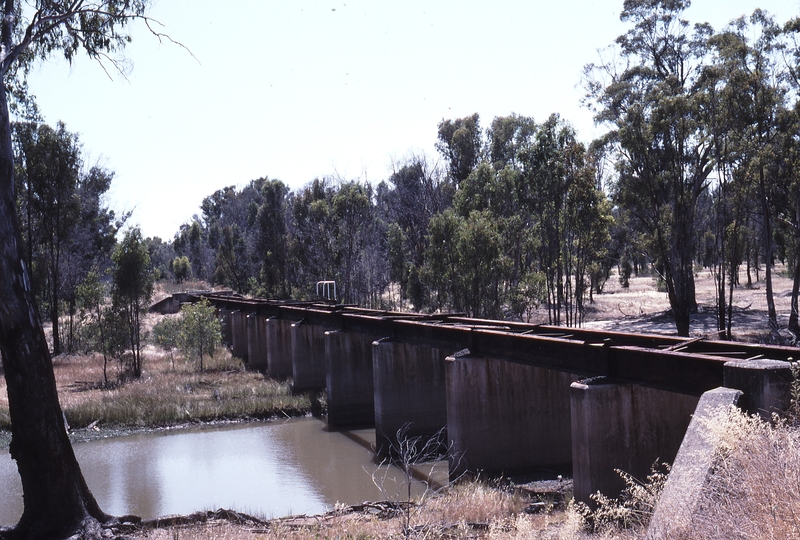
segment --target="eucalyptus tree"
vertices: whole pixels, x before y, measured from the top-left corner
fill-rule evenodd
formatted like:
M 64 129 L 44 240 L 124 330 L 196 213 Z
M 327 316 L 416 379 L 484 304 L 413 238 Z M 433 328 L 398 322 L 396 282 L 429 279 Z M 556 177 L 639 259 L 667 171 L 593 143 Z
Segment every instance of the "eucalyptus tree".
M 289 198 L 291 220 L 289 235 L 289 250 L 291 261 L 291 272 L 290 281 L 296 292 L 293 296 L 299 297 L 310 296 L 317 281 L 334 279 L 340 262 L 340 255 L 336 248 L 336 228 L 332 203 L 335 191 L 330 181 L 326 179 L 316 179 Z
M 428 300 L 426 288 L 422 280 L 422 270 L 425 263 L 425 252 L 427 248 L 427 232 L 430 219 L 450 206 L 454 188 L 437 166 L 433 164 L 425 155 L 413 155 L 396 165 L 388 183 L 376 190 L 376 203 L 378 211 L 384 214 L 379 217 L 387 221 L 387 250 L 390 255 L 393 281 L 400 284 L 402 299 L 409 299 L 417 309 L 425 309 Z
M 77 136 L 67 131 L 63 122 L 54 129 L 45 124 L 24 123 L 13 126 L 17 143 L 17 173 L 24 192 L 19 199 L 25 204 L 24 213 L 27 249 L 27 263 L 30 268 L 38 267 L 40 279 L 34 281 L 34 291 L 39 284 L 39 292 L 47 309 L 52 326 L 53 354 L 58 356 L 62 351 L 59 311 L 62 291 L 62 263 L 75 226 L 79 218 L 80 201 L 77 195 L 82 164 L 80 146 Z
M 783 170 L 786 180 L 782 184 L 783 212 L 779 221 L 788 230 L 787 236 L 794 239 L 794 268 L 789 329 L 800 340 L 800 313 L 798 298 L 800 294 L 800 176 L 797 172 L 800 165 L 800 108 L 800 40 L 800 17 L 789 20 L 784 27 L 784 32 L 789 40 L 786 47 L 788 60 L 786 72 L 792 93 L 793 104 L 783 119 L 784 149 L 778 154 L 782 157 Z
M 701 78 L 707 97 L 705 104 L 710 133 L 713 137 L 718 176 L 717 189 L 717 245 L 723 267 L 727 265 L 729 278 L 727 303 L 724 298 L 724 270 L 717 276 L 719 329 L 731 334 L 733 290 L 742 254 L 743 235 L 751 228 L 747 222 L 755 216 L 759 217 L 760 243 L 764 248 L 766 290 L 770 328 L 777 331 L 777 318 L 772 289 L 773 233 L 775 216 L 772 199 L 779 186 L 777 146 L 779 142 L 778 119 L 785 108 L 785 89 L 782 81 L 783 75 L 777 53 L 781 45 L 779 28 L 768 14 L 757 9 L 751 16 L 736 19 L 720 32 L 709 38 L 710 58 Z
M 258 222 L 258 212 L 265 201 L 264 186 L 272 182 L 267 178 L 259 178 L 249 182 L 241 190 L 232 185 L 219 190 L 204 199 L 201 205 L 202 215 L 195 220 L 186 234 L 182 233 L 176 240 L 176 248 L 192 260 L 195 274 L 233 288 L 242 293 L 255 293 L 258 287 L 259 275 L 262 265 L 259 243 L 260 228 Z M 207 268 L 207 273 L 202 272 L 203 267 Z
M 288 273 L 288 246 L 287 217 L 287 197 L 289 193 L 288 187 L 282 182 L 278 180 L 269 180 L 261 187 L 264 201 L 258 210 L 256 239 L 258 252 L 261 259 L 260 280 L 266 295 L 277 298 L 287 298 L 289 294 Z
M 577 141 L 574 129 L 557 115 L 553 115 L 537 127 L 532 142 L 522 153 L 524 185 L 520 193 L 521 204 L 527 208 L 535 220 L 539 236 L 537 261 L 540 271 L 545 277 L 548 300 L 548 312 L 551 324 L 581 325 L 584 310 L 584 297 L 589 294 L 590 272 L 593 265 L 604 259 L 606 246 L 609 242 L 610 208 L 596 186 L 596 173 L 588 158 L 586 148 Z
M 689 5 L 689 0 L 626 0 L 620 20 L 634 24 L 628 32 L 616 39 L 620 61 L 586 66 L 588 99 L 596 109 L 596 120 L 611 128 L 604 142 L 616 151 L 619 158 L 614 197 L 646 235 L 644 248 L 664 280 L 679 335 L 689 335 L 690 313 L 696 309 L 693 267 L 696 243 L 694 234 L 696 203 L 699 196 L 707 187 L 709 176 L 713 169 L 713 150 L 701 114 L 700 102 L 705 96 L 696 83 L 705 52 L 705 43 L 711 31 L 707 25 L 697 25 L 693 31 L 680 15 Z
M 11 457 L 16 461 L 22 481 L 24 508 L 21 520 L 13 530 L 0 532 L 0 536 L 18 538 L 64 538 L 78 531 L 86 537 L 101 537 L 100 525 L 112 519 L 102 511 L 86 485 L 63 425 L 63 415 L 59 405 L 51 359 L 36 307 L 25 262 L 15 206 L 14 179 L 14 156 L 11 138 L 9 92 L 25 86 L 18 84 L 34 61 L 60 52 L 70 61 L 83 49 L 91 58 L 109 58 L 128 43 L 127 25 L 134 19 L 144 17 L 148 4 L 147 0 L 61 1 L 42 1 L 3 0 L 0 25 L 0 163 L 0 296 L 3 300 L 0 310 L 0 347 L 7 386 L 12 427 Z
M 143 325 L 141 319 L 152 297 L 154 283 L 152 267 L 146 243 L 138 228 L 132 228 L 126 231 L 123 238 L 116 248 L 112 256 L 114 266 L 112 270 L 113 276 L 113 290 L 112 297 L 115 308 L 123 315 L 129 339 L 128 344 L 132 353 L 131 371 L 134 377 L 140 377 L 142 373 L 142 354 L 141 349 Z
M 369 186 L 351 180 L 339 186 L 332 199 L 332 215 L 335 223 L 336 249 L 339 254 L 340 264 L 337 273 L 340 278 L 342 294 L 342 300 L 346 303 L 356 302 L 358 295 L 356 291 L 361 277 L 363 266 L 358 263 L 367 239 L 367 233 L 371 227 L 371 223 L 374 218 L 371 190 Z
M 779 120 L 780 144 L 778 149 L 777 174 L 780 180 L 774 193 L 774 202 L 777 210 L 776 222 L 777 228 L 784 240 L 784 247 L 792 276 L 792 287 L 790 301 L 790 312 L 788 328 L 795 336 L 795 340 L 800 340 L 800 312 L 798 308 L 800 292 L 800 176 L 797 171 L 800 166 L 800 102 L 795 103 L 794 109 L 786 110 Z
M 468 177 L 470 173 L 478 164 L 482 158 L 483 148 L 483 134 L 480 127 L 480 119 L 478 113 L 470 116 L 453 120 L 443 119 L 438 126 L 438 139 L 435 145 L 437 149 L 447 162 L 448 166 L 448 174 L 452 182 L 457 186 Z

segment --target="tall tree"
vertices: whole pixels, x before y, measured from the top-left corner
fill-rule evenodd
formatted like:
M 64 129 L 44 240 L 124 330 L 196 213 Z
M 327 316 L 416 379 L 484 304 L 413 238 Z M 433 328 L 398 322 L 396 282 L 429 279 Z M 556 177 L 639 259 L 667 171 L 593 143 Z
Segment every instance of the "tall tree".
M 440 122 L 438 128 L 438 140 L 435 145 L 437 149 L 447 161 L 449 168 L 449 175 L 454 184 L 458 185 L 469 176 L 470 172 L 476 167 L 482 156 L 483 146 L 479 115 L 476 113 L 468 117 L 453 120 L 447 119 Z
M 401 299 L 409 299 L 418 310 L 426 308 L 427 296 L 420 273 L 424 265 L 427 246 L 426 234 L 431 217 L 441 212 L 451 204 L 453 188 L 437 167 L 431 165 L 425 155 L 413 155 L 397 165 L 389 179 L 389 183 L 377 188 L 377 204 L 384 220 L 391 225 L 387 228 L 388 240 L 388 248 L 391 254 L 392 279 L 401 286 Z
M 262 259 L 260 274 L 262 286 L 266 295 L 275 298 L 287 298 L 289 293 L 287 278 L 287 266 L 288 260 L 287 253 L 286 198 L 289 191 L 283 182 L 276 180 L 269 180 L 263 185 L 262 190 L 264 201 L 257 212 L 257 246 Z
M 63 415 L 59 405 L 51 359 L 30 286 L 30 281 L 21 248 L 22 244 L 15 208 L 13 147 L 12 149 L 8 90 L 17 75 L 22 75 L 36 58 L 43 58 L 60 51 L 70 60 L 82 49 L 91 57 L 99 58 L 113 53 L 127 43 L 126 25 L 134 18 L 143 17 L 148 4 L 147 0 L 63 1 L 38 1 L 3 0 L 0 24 L 0 213 L 0 308 L 0 348 L 7 385 L 12 426 L 11 456 L 16 462 L 22 480 L 24 508 L 21 520 L 12 531 L 3 531 L 0 535 L 15 538 L 64 538 L 79 530 L 87 537 L 101 537 L 100 524 L 111 519 L 102 511 L 86 485 L 63 425 Z
M 616 149 L 619 157 L 615 197 L 648 236 L 648 254 L 665 282 L 678 334 L 689 335 L 690 313 L 696 309 L 693 267 L 695 252 L 695 215 L 697 198 L 707 188 L 707 179 L 713 168 L 713 149 L 701 120 L 699 103 L 703 95 L 696 85 L 698 70 L 710 29 L 703 24 L 690 31 L 688 22 L 679 17 L 689 5 L 689 0 L 625 0 L 620 20 L 633 23 L 633 28 L 617 39 L 623 69 L 620 73 L 613 62 L 602 66 L 587 65 L 589 97 L 597 109 L 596 120 L 612 128 L 605 141 Z
M 66 250 L 79 217 L 80 204 L 78 190 L 81 165 L 80 146 L 77 136 L 67 131 L 64 123 L 59 123 L 56 129 L 44 124 L 25 123 L 14 125 L 19 151 L 18 156 L 20 183 L 25 189 L 24 197 L 28 250 L 28 266 L 33 267 L 35 253 L 41 256 L 36 258 L 41 267 L 41 274 L 45 279 L 43 294 L 52 326 L 53 355 L 61 354 L 61 337 L 59 319 L 62 288 L 62 265 Z
M 789 330 L 793 332 L 797 340 L 800 340 L 800 303 L 797 299 L 800 295 L 800 175 L 797 171 L 800 166 L 800 141 L 798 135 L 800 131 L 800 99 L 797 92 L 800 88 L 800 23 L 800 18 L 794 18 L 785 23 L 784 32 L 789 37 L 788 50 L 787 80 L 795 92 L 793 106 L 790 112 L 784 116 L 784 150 L 779 154 L 783 157 L 784 171 L 787 180 L 782 183 L 785 203 L 781 221 L 789 232 L 788 236 L 794 239 L 794 269 Z
M 117 247 L 112 257 L 114 263 L 113 276 L 113 300 L 115 307 L 123 313 L 129 338 L 129 344 L 132 355 L 131 369 L 134 376 L 138 378 L 142 373 L 142 356 L 141 352 L 142 332 L 141 316 L 144 312 L 153 294 L 153 274 L 148 249 L 139 229 L 133 228 L 125 232 L 124 237 Z
M 315 179 L 290 199 L 292 222 L 290 249 L 293 269 L 291 279 L 297 291 L 296 296 L 303 298 L 311 295 L 317 281 L 335 279 L 339 256 L 335 246 L 335 223 L 333 215 L 332 202 L 335 191 L 327 179 Z
M 356 274 L 359 256 L 362 252 L 365 242 L 365 235 L 373 218 L 371 199 L 371 191 L 368 186 L 352 181 L 341 185 L 332 200 L 333 215 L 336 221 L 337 234 L 336 239 L 337 250 L 340 254 L 341 266 L 338 273 L 341 277 L 342 298 L 345 303 L 354 303 L 357 297 L 355 293 L 357 281 Z

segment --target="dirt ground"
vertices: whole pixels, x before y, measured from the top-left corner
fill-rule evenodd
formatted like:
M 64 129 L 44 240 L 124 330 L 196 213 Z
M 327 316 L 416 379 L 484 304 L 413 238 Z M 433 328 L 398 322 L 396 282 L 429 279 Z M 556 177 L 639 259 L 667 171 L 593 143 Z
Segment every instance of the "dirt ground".
M 616 275 L 612 275 L 606 284 L 601 295 L 594 295 L 594 302 L 588 305 L 585 328 L 626 332 L 676 334 L 674 320 L 669 311 L 669 303 L 666 292 L 658 292 L 655 278 L 651 276 L 631 277 L 629 289 L 622 288 Z M 761 281 L 756 282 L 753 272 L 753 287 L 739 286 L 734 289 L 733 298 L 734 305 L 732 331 L 735 340 L 768 343 L 771 339 L 768 324 L 766 291 L 763 269 L 760 275 Z M 691 316 L 691 336 L 716 337 L 717 324 L 715 311 L 716 301 L 714 281 L 710 271 L 705 269 L 695 274 L 696 296 L 699 308 L 697 313 Z M 784 267 L 778 265 L 773 274 L 773 288 L 779 327 L 785 329 L 789 318 L 792 281 Z M 743 271 L 739 281 L 743 284 L 748 281 Z M 791 335 L 784 331 L 780 334 L 787 340 L 791 339 Z

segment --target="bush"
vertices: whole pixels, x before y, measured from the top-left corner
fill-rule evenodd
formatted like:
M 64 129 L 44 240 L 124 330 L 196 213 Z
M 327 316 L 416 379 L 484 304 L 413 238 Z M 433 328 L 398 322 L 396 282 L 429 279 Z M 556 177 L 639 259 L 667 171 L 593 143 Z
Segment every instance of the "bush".
M 213 356 L 215 349 L 221 344 L 221 325 L 216 315 L 215 309 L 210 304 L 206 298 L 195 304 L 186 304 L 182 306 L 181 311 L 179 341 L 179 345 L 186 358 L 192 360 L 197 360 L 201 371 L 204 371 L 204 356 Z

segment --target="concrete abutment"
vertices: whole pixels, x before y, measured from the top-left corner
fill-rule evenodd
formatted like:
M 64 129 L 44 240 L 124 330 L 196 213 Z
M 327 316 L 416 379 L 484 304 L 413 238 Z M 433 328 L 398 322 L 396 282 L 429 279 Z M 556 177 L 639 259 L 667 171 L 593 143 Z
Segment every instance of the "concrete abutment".
M 236 310 L 231 313 L 232 355 L 241 359 L 247 364 L 248 358 L 247 319 L 247 312 L 240 310 Z
M 291 324 L 293 383 L 296 391 L 325 389 L 326 384 L 325 335 L 325 329 L 320 326 L 309 324 L 304 321 L 300 321 Z
M 267 350 L 266 319 L 264 316 L 257 313 L 252 313 L 247 316 L 247 346 L 248 368 L 251 370 L 263 372 L 267 370 Z

